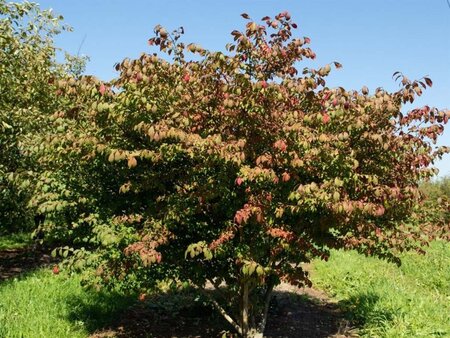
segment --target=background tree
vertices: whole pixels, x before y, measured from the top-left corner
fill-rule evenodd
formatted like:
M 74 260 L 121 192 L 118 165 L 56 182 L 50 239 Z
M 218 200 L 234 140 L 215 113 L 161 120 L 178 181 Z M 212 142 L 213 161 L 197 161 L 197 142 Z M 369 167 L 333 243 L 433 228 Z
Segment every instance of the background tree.
M 421 183 L 420 189 L 424 196 L 424 198 L 420 210 L 418 210 L 422 215 L 422 217 L 428 219 L 428 230 L 434 233 L 439 233 L 439 237 L 448 240 L 450 239 L 450 178 L 447 176 L 437 179 Z
M 37 4 L 27 2 L 17 3 L 10 3 L 0 0 L 0 90 L 1 94 L 0 101 L 0 232 L 24 229 L 31 225 L 33 213 L 27 210 L 27 204 L 30 197 L 30 185 L 33 180 L 33 172 L 37 170 L 36 151 L 38 146 L 36 134 L 45 134 L 52 125 L 47 119 L 58 106 L 55 83 L 64 74 L 74 74 L 73 70 L 81 70 L 85 61 L 81 58 L 70 58 L 67 63 L 57 63 L 56 58 L 57 51 L 53 43 L 54 36 L 69 28 L 61 25 L 62 17 L 55 17 L 51 11 L 41 10 Z
M 210 299 L 214 305 L 242 336 L 261 336 L 264 329 L 271 292 L 282 280 L 297 285 L 311 284 L 302 264 L 316 257 L 327 259 L 331 248 L 352 249 L 398 262 L 395 253 L 399 250 L 418 248 L 430 239 L 422 235 L 426 223 L 416 211 L 422 201 L 417 182 L 436 173 L 430 165 L 447 151 L 446 147 L 436 148 L 434 144 L 450 114 L 427 106 L 402 114 L 402 104 L 411 101 L 433 82 L 427 78 L 412 82 L 401 74 L 395 74 L 401 82 L 399 91 L 390 93 L 379 87 L 371 96 L 366 86 L 359 91 L 326 87 L 325 77 L 338 62 L 315 69 L 298 70 L 298 63 L 305 58 L 315 59 L 315 53 L 308 47 L 309 37 L 295 38 L 291 35 L 296 26 L 286 11 L 273 18 L 264 17 L 261 24 L 249 19 L 244 32 L 232 31 L 234 42 L 226 46 L 227 53 L 208 51 L 195 44 L 184 45 L 179 40 L 182 29 L 169 34 L 161 25 L 155 28 L 156 36 L 148 41 L 172 57 L 171 62 L 155 55 L 144 54 L 136 60 L 126 59 L 115 67 L 121 73 L 115 81 L 104 83 L 92 77 L 68 78 L 58 83 L 62 104 L 54 117 L 54 133 L 45 140 L 41 160 L 46 169 L 33 202 L 49 219 L 42 230 L 50 236 L 72 238 L 74 245 L 59 249 L 62 255 L 72 254 L 68 265 L 84 272 L 94 284 L 145 290 L 166 278 L 187 282 L 203 292 L 208 281 L 226 297 Z

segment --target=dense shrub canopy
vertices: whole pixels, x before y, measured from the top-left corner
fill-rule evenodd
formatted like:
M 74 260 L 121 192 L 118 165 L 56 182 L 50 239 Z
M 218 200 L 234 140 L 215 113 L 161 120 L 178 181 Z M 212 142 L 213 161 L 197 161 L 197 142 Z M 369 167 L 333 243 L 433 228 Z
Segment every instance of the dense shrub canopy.
M 325 79 L 337 62 L 317 69 L 298 69 L 302 59 L 315 57 L 307 37 L 293 38 L 295 26 L 287 12 L 272 18 L 262 18 L 262 24 L 249 20 L 243 32 L 232 31 L 234 42 L 227 45 L 225 53 L 208 51 L 196 44 L 185 45 L 179 40 L 182 29 L 169 33 L 160 26 L 155 27 L 156 36 L 148 41 L 173 58 L 144 54 L 137 60 L 126 59 L 115 66 L 120 76 L 108 84 L 88 75 L 78 80 L 69 77 L 57 82 L 60 106 L 53 116 L 53 131 L 42 140 L 41 163 L 45 168 L 32 203 L 48 216 L 43 229 L 48 235 L 72 240 L 74 245 L 60 250 L 63 255 L 73 252 L 71 264 L 93 277 L 94 283 L 146 289 L 163 278 L 173 278 L 203 288 L 208 281 L 217 286 L 225 282 L 232 296 L 240 298 L 240 315 L 233 325 L 245 335 L 249 331 L 248 311 L 260 315 L 260 290 L 269 295 L 273 286 L 284 280 L 298 285 L 309 284 L 308 276 L 300 264 L 316 257 L 327 259 L 330 248 L 354 248 L 367 254 L 393 259 L 395 250 L 415 247 L 423 239 L 416 209 L 420 200 L 418 182 L 435 174 L 430 165 L 447 150 L 432 146 L 448 119 L 449 113 L 425 106 L 402 115 L 402 104 L 411 101 L 432 83 L 428 77 L 414 82 L 397 73 L 401 88 L 392 94 L 379 87 L 372 95 L 366 87 L 358 91 L 327 87 Z M 253 298 L 253 307 L 249 311 L 248 300 Z
M 62 75 L 74 74 L 74 70 L 83 68 L 82 59 L 70 58 L 63 64 L 56 62 L 56 50 L 53 44 L 53 36 L 68 28 L 61 25 L 61 17 L 54 17 L 51 11 L 42 11 L 36 4 L 27 2 L 19 3 L 10 3 L 0 0 L 0 159 L 0 232 L 23 229 L 30 223 L 32 214 L 26 208 L 30 193 L 29 187 L 33 178 L 33 172 L 39 170 L 33 148 L 36 144 L 37 134 L 42 134 L 52 128 L 46 119 L 58 108 L 58 99 L 54 84 L 55 80 Z

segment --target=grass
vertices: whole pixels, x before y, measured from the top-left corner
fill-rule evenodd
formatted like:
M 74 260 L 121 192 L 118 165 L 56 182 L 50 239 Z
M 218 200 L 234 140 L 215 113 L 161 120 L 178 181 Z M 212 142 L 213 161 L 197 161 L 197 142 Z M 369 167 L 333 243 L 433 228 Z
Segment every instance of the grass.
M 49 268 L 45 268 L 26 275 L 19 279 L 14 279 L 0 284 L 0 337 L 14 338 L 25 337 L 29 338 L 40 337 L 76 338 L 86 337 L 97 329 L 109 324 L 125 309 L 133 303 L 135 298 L 126 298 L 110 293 L 103 293 L 91 292 L 81 287 L 77 276 L 68 277 L 63 274 L 53 275 Z
M 312 277 L 316 287 L 324 289 L 339 302 L 349 319 L 361 328 L 360 335 L 364 337 L 450 337 L 450 243 L 438 241 L 432 243 L 426 255 L 420 255 L 411 252 L 402 255 L 402 266 L 400 267 L 375 258 L 368 258 L 354 252 L 334 251 L 329 262 L 315 261 L 313 265 Z
M 21 249 L 26 247 L 32 244 L 33 242 L 32 238 L 30 233 L 22 232 L 18 233 L 14 233 L 0 236 L 0 250 L 11 249 Z
M 438 241 L 433 243 L 425 256 L 412 253 L 403 254 L 401 268 L 376 258 L 368 258 L 353 252 L 334 251 L 329 262 L 315 261 L 313 265 L 312 277 L 316 287 L 324 289 L 338 300 L 346 315 L 360 330 L 360 335 L 364 337 L 450 337 L 450 244 Z M 106 327 L 111 323 L 134 302 L 135 298 L 128 298 L 111 293 L 99 293 L 81 288 L 79 276 L 68 276 L 62 273 L 55 276 L 48 267 L 40 269 L 17 278 L 0 283 L 0 337 L 15 338 L 53 337 L 66 338 L 87 337 L 98 329 Z M 0 238 L 0 248 L 16 248 L 25 247 L 29 242 L 26 234 Z

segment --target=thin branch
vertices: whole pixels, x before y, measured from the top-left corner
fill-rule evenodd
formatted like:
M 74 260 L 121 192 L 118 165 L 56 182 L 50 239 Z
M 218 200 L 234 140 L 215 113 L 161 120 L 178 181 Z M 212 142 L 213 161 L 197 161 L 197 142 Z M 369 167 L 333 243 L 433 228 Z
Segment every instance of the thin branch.
M 267 321 L 268 312 L 272 295 L 274 284 L 271 280 L 268 284 L 267 289 L 265 295 L 264 307 L 263 316 L 261 321 L 259 325 L 259 332 L 263 333 L 264 332 Z
M 77 53 L 77 57 L 79 57 L 80 52 L 83 45 L 87 37 L 87 34 L 85 34 L 78 48 Z
M 242 286 L 242 328 L 243 334 L 244 334 L 246 338 L 249 332 L 249 322 L 248 324 L 249 316 L 249 312 L 248 314 L 249 306 L 249 282 L 245 281 Z
M 198 287 L 198 289 L 203 295 L 207 297 L 212 304 L 220 313 L 234 328 L 241 336 L 242 334 L 242 328 L 234 321 L 232 317 L 227 314 L 227 313 L 219 303 L 210 295 L 202 288 Z

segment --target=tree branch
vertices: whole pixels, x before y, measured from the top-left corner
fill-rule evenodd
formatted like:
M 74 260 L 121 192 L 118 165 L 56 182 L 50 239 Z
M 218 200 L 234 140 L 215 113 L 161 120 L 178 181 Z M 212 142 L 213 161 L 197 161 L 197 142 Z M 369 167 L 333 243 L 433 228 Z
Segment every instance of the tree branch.
M 233 327 L 241 336 L 242 334 L 242 328 L 234 321 L 232 317 L 227 314 L 227 313 L 219 303 L 210 295 L 203 288 L 197 287 L 197 288 L 203 295 L 207 297 L 212 304 L 219 312 Z
M 272 292 L 275 284 L 273 281 L 269 281 L 266 291 L 265 296 L 264 305 L 263 316 L 260 323 L 258 328 L 259 332 L 263 333 L 264 332 L 267 321 L 268 312 L 272 296 Z

